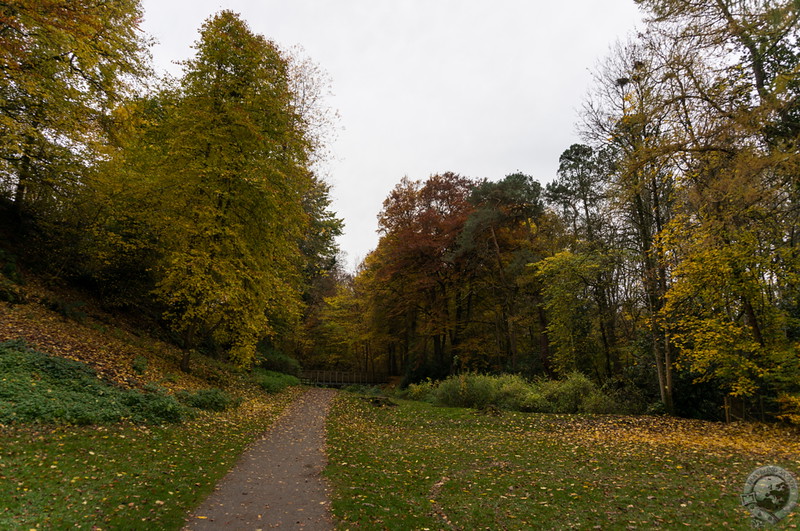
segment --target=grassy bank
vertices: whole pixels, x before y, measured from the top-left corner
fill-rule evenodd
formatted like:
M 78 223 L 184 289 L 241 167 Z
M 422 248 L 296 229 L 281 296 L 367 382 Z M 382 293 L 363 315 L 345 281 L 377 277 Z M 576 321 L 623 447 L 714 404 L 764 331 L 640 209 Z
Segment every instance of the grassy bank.
M 92 303 L 83 304 L 77 292 L 53 291 L 34 281 L 25 287 L 25 304 L 0 303 L 0 529 L 181 529 L 185 516 L 205 498 L 250 442 L 268 428 L 286 406 L 302 391 L 289 376 L 262 370 L 246 373 L 219 360 L 200 355 L 193 356 L 191 375 L 177 369 L 183 352 L 153 337 L 135 323 L 107 313 Z M 63 308 L 81 308 L 79 315 Z M 81 302 L 56 304 L 51 301 L 75 301 Z
M 329 421 L 329 466 L 326 472 L 334 488 L 333 512 L 341 521 L 340 528 L 393 529 L 592 529 L 711 528 L 750 529 L 749 515 L 738 500 L 745 480 L 754 469 L 765 464 L 777 464 L 795 472 L 800 471 L 800 448 L 795 435 L 775 428 L 724 425 L 659 417 L 558 415 L 507 412 L 499 416 L 484 415 L 468 409 L 436 407 L 425 403 L 402 401 L 399 407 L 376 407 L 355 396 L 342 393 L 334 404 Z M 791 515 L 781 526 L 795 525 L 800 519 Z
M 114 424 L 106 426 L 71 426 L 49 427 L 23 425 L 0 428 L 0 529 L 124 529 L 129 530 L 180 529 L 187 513 L 212 491 L 216 483 L 231 467 L 246 445 L 265 430 L 301 389 L 291 388 L 278 394 L 267 395 L 253 387 L 252 391 L 242 391 L 243 403 L 237 408 L 218 413 L 203 412 L 195 419 L 184 423 L 161 426 Z

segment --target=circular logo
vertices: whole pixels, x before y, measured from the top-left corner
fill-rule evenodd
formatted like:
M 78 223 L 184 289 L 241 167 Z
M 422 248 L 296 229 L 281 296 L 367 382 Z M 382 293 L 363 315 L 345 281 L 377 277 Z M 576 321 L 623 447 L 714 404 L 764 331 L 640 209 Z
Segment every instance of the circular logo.
M 760 523 L 776 523 L 788 515 L 796 506 L 798 499 L 798 485 L 793 475 L 784 469 L 776 466 L 765 466 L 756 470 L 747 478 L 741 498 L 741 503 L 749 510 L 753 517 L 753 522 L 756 526 Z

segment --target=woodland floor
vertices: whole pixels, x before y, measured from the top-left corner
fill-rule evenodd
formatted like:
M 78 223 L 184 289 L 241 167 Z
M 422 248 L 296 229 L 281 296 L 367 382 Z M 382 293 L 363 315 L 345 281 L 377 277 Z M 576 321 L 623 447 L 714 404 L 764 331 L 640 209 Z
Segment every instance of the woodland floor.
M 333 529 L 326 485 L 321 473 L 326 466 L 325 447 L 325 419 L 335 390 L 314 388 L 307 391 L 288 408 L 284 414 L 267 433 L 242 455 L 234 469 L 219 483 L 216 490 L 189 518 L 185 530 L 235 529 L 268 529 L 272 528 L 322 530 Z

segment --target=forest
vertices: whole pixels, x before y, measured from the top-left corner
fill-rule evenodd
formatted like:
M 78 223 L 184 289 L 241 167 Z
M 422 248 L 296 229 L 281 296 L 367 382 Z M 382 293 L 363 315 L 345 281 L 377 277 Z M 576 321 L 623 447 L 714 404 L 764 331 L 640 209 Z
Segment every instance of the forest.
M 322 341 L 312 347 L 313 361 L 403 374 L 406 384 L 466 373 L 517 373 L 529 378 L 562 378 L 579 371 L 607 388 L 635 397 L 650 410 L 719 419 L 726 398 L 796 422 L 800 408 L 800 305 L 798 288 L 800 83 L 797 3 L 788 1 L 721 1 L 639 0 L 647 16 L 645 29 L 632 39 L 617 44 L 597 68 L 578 125 L 583 142 L 567 147 L 560 156 L 557 176 L 545 184 L 518 172 L 496 181 L 443 173 L 416 181 L 404 177 L 385 200 L 379 218 L 381 241 L 352 278 L 345 278 L 307 324 Z
M 88 291 L 108 309 L 142 319 L 183 350 L 182 369 L 190 372 L 193 352 L 203 352 L 248 367 L 261 360 L 319 368 L 386 372 L 408 385 L 463 374 L 516 374 L 531 380 L 565 379 L 579 372 L 605 389 L 635 397 L 642 410 L 718 419 L 723 401 L 756 404 L 774 418 L 800 422 L 800 41 L 800 4 L 793 0 L 636 0 L 647 19 L 639 34 L 617 44 L 596 68 L 578 126 L 582 142 L 564 148 L 556 176 L 531 176 L 517 171 L 497 180 L 443 172 L 418 181 L 405 176 L 388 195 L 378 216 L 380 242 L 353 274 L 343 269 L 336 240 L 344 225 L 330 209 L 330 187 L 317 171 L 331 119 L 322 102 L 325 88 L 315 64 L 257 34 L 235 13 L 225 10 L 207 19 L 179 79 L 155 77 L 148 59 L 149 40 L 137 29 L 143 13 L 139 0 L 53 2 L 17 1 L 0 5 L 0 232 L 5 240 L 0 266 L 16 256 L 38 274 Z M 17 297 L 13 280 L 0 275 L 0 296 L 10 301 Z

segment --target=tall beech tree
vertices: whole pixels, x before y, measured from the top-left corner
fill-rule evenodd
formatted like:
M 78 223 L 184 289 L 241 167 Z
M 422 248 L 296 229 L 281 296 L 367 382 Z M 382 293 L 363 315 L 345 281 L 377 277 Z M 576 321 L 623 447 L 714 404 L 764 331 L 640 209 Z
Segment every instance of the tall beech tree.
M 154 124 L 147 121 L 134 136 L 134 146 L 125 159 L 138 164 L 131 178 L 142 178 L 128 188 L 145 196 L 140 216 L 149 216 L 146 221 L 161 256 L 152 268 L 156 284 L 153 294 L 167 308 L 165 315 L 175 330 L 182 335 L 187 354 L 182 367 L 188 371 L 190 350 L 208 338 L 228 350 L 231 359 L 246 366 L 253 358 L 258 340 L 293 327 L 300 317 L 302 272 L 320 268 L 311 255 L 330 254 L 325 232 L 332 238 L 338 225 L 325 217 L 327 188 L 315 179 L 307 166 L 309 146 L 291 95 L 287 62 L 275 44 L 256 34 L 235 14 L 225 10 L 206 21 L 201 29 L 195 57 L 184 64 L 184 74 L 176 88 L 164 91 L 155 102 L 161 119 Z M 305 237 L 313 216 L 319 233 L 315 238 Z M 304 260 L 301 245 L 305 247 L 308 256 Z
M 653 32 L 674 45 L 663 56 L 669 75 L 676 127 L 671 153 L 685 176 L 680 182 L 681 215 L 666 227 L 663 241 L 678 259 L 664 320 L 674 324 L 676 341 L 682 348 L 682 363 L 701 380 L 717 379 L 730 394 L 746 396 L 759 392 L 797 391 L 796 386 L 785 387 L 786 377 L 776 374 L 797 365 L 796 344 L 797 290 L 795 280 L 797 272 L 797 171 L 800 160 L 797 114 L 800 58 L 800 6 L 791 1 L 739 2 L 721 1 L 703 4 L 682 1 L 640 2 L 651 9 Z M 703 52 L 703 61 L 697 58 L 698 50 Z
M 663 249 L 657 245 L 658 235 L 672 216 L 674 175 L 672 158 L 664 153 L 664 146 L 670 137 L 672 129 L 670 110 L 665 104 L 668 92 L 662 80 L 665 75 L 665 67 L 654 52 L 651 41 L 634 41 L 619 45 L 597 72 L 594 90 L 585 108 L 583 131 L 585 136 L 614 157 L 613 171 L 609 175 L 609 192 L 614 199 L 611 207 L 623 230 L 623 244 L 635 254 L 637 274 L 639 279 L 650 333 L 649 350 L 655 363 L 661 399 L 668 411 L 673 411 L 673 387 L 674 350 L 668 329 L 658 317 L 665 304 L 665 295 L 668 288 L 668 274 Z
M 644 0 L 637 2 L 650 11 L 646 30 L 632 43 L 618 47 L 598 74 L 594 97 L 587 106 L 586 137 L 614 154 L 616 161 L 610 178 L 614 214 L 628 230 L 627 240 L 636 251 L 662 400 L 670 410 L 674 370 L 698 383 L 711 381 L 728 393 L 745 396 L 764 391 L 774 396 L 797 364 L 794 317 L 796 265 L 796 209 L 798 49 L 798 9 L 797 2 Z

